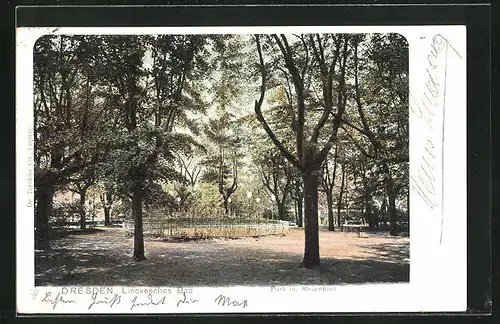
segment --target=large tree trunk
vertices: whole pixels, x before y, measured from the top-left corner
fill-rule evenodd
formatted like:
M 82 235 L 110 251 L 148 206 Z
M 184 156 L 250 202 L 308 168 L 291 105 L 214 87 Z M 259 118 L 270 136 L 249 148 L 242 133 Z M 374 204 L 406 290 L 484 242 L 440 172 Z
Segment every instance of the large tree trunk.
M 86 214 L 85 210 L 86 192 L 88 190 L 84 189 L 80 189 L 79 191 L 80 198 L 79 205 L 80 227 L 80 229 L 84 230 L 86 227 Z
M 327 199 L 328 217 L 328 227 L 329 231 L 335 231 L 334 221 L 333 206 L 333 197 L 332 192 L 327 192 Z
M 132 192 L 133 196 L 132 201 L 132 208 L 134 220 L 134 260 L 139 261 L 145 260 L 144 244 L 143 231 L 142 209 L 143 195 L 143 178 L 138 179 L 136 178 Z
M 319 239 L 318 208 L 318 175 L 312 172 L 305 172 L 303 176 L 304 190 L 304 195 L 305 213 L 304 217 L 305 223 L 305 247 L 304 258 L 302 262 L 303 266 L 310 267 L 318 266 L 320 264 L 319 245 Z
M 35 249 L 44 250 L 49 248 L 49 219 L 52 213 L 53 201 L 53 196 L 55 192 L 55 187 L 50 184 L 46 185 L 37 186 L 35 192 L 36 197 L 35 216 Z

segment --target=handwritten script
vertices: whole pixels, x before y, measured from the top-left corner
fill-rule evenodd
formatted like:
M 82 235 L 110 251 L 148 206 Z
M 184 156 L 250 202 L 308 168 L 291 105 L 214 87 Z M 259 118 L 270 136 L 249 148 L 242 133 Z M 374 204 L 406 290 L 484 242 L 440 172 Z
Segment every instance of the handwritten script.
M 427 135 L 424 148 L 416 174 L 411 176 L 412 187 L 418 194 L 429 208 L 433 209 L 439 205 L 441 206 L 441 226 L 440 243 L 442 239 L 442 226 L 444 215 L 444 143 L 445 127 L 447 81 L 449 48 L 461 59 L 461 56 L 448 40 L 440 34 L 436 34 L 433 38 L 427 55 L 426 78 L 423 87 L 423 91 L 416 97 L 411 95 L 411 112 L 417 117 L 424 121 L 427 128 Z M 441 182 L 439 185 L 436 175 L 436 165 L 441 165 Z M 440 143 L 436 144 L 434 140 L 440 137 Z M 434 128 L 437 120 L 438 127 Z
M 89 311 L 94 305 L 102 304 L 109 305 L 109 308 L 111 308 L 116 304 L 120 304 L 121 302 L 121 295 L 114 293 L 113 296 L 104 296 L 100 297 L 100 295 L 96 292 L 91 295 L 91 297 L 92 301 L 88 307 Z
M 190 304 L 194 304 L 199 302 L 199 300 L 190 298 L 187 298 L 186 293 L 187 292 L 183 292 L 183 298 L 178 301 L 177 304 L 177 308 L 179 305 Z
M 48 303 L 52 304 L 52 309 L 55 309 L 56 307 L 59 303 L 66 304 L 71 303 L 75 303 L 75 301 L 74 300 L 66 299 L 59 293 L 54 297 L 52 297 L 52 292 L 46 292 L 45 295 L 41 301 L 44 303 Z
M 233 300 L 229 297 L 227 297 L 223 295 L 219 295 L 214 301 L 218 306 L 225 306 L 240 307 L 244 308 L 248 306 L 248 302 L 245 298 L 245 300 L 236 301 L 238 300 Z
M 131 304 L 130 310 L 131 310 L 136 307 L 143 306 L 154 305 L 152 306 L 163 305 L 166 303 L 166 296 L 162 296 L 162 297 L 155 300 L 154 299 L 152 294 L 150 293 L 145 301 L 138 300 L 138 296 L 136 296 L 132 299 Z

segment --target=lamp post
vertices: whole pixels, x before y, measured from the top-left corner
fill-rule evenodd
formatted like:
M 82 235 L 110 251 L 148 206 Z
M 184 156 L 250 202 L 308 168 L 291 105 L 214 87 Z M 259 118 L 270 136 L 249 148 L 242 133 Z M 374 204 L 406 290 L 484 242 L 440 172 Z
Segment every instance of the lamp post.
M 248 210 L 250 214 L 251 212 L 251 204 L 252 192 L 250 191 L 247 192 L 248 204 Z
M 258 219 L 260 216 L 260 210 L 261 212 L 260 203 L 261 199 L 262 198 L 258 197 L 255 199 L 257 208 L 256 211 L 257 215 L 256 218 Z
M 178 209 L 178 212 L 180 212 L 180 208 L 181 198 L 179 197 L 177 197 L 175 201 L 176 201 Z

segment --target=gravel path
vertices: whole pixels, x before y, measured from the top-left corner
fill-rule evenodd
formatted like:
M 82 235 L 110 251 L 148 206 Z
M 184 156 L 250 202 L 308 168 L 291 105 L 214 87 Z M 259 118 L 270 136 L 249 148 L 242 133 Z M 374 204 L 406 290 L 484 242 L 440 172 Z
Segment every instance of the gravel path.
M 302 229 L 292 228 L 287 236 L 268 236 L 255 238 L 227 239 L 214 239 L 194 241 L 166 241 L 149 238 L 145 239 L 146 261 L 136 262 L 132 260 L 133 242 L 120 228 L 104 228 L 89 234 L 72 234 L 51 242 L 51 251 L 36 251 L 36 285 L 111 285 L 134 286 L 199 286 L 244 285 L 329 284 L 357 283 L 400 282 L 409 280 L 409 238 L 391 237 L 381 234 L 369 234 L 369 238 L 359 238 L 353 233 L 343 233 L 320 230 L 320 239 L 321 267 L 313 269 L 305 269 L 299 266 L 303 256 L 304 236 Z

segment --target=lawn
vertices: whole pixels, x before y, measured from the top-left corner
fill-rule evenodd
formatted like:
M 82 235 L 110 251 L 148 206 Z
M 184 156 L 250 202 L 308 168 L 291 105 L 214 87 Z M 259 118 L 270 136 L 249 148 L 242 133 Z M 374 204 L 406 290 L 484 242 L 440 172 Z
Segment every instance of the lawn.
M 102 228 L 86 233 L 70 233 L 51 242 L 51 251 L 35 251 L 35 280 L 37 286 L 72 285 L 164 286 L 276 285 L 297 284 L 341 284 L 395 282 L 409 282 L 409 238 L 401 237 L 391 237 L 384 233 L 372 233 L 360 238 L 354 233 L 331 232 L 324 230 L 320 230 L 320 244 L 321 266 L 314 269 L 307 269 L 300 267 L 304 246 L 304 234 L 301 228 L 292 228 L 285 236 L 275 236 L 251 237 L 235 239 L 167 240 L 150 237 L 145 239 L 146 261 L 136 262 L 132 259 L 133 239 L 126 236 L 125 231 L 119 228 Z

